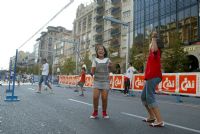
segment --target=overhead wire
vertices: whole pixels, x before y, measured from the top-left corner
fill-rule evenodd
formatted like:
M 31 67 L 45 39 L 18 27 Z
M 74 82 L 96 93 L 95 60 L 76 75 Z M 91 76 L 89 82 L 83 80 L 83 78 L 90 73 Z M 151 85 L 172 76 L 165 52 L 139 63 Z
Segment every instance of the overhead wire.
M 62 8 L 60 8 L 62 9 L 58 11 L 51 19 L 40 28 L 30 37 L 17 49 L 23 48 L 22 47 L 27 44 L 27 42 L 28 42 L 37 34 L 46 26 L 52 21 L 64 10 L 70 5 L 74 2 L 74 0 L 70 0 L 70 2 Z

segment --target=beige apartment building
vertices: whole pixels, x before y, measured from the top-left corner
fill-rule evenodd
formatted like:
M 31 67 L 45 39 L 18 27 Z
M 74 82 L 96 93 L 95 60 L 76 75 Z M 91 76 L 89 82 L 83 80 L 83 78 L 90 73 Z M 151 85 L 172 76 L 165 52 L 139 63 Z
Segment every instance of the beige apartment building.
M 128 28 L 116 23 L 108 21 L 103 19 L 103 16 L 107 16 L 112 17 L 116 19 L 118 19 L 126 23 L 130 22 L 130 32 L 131 30 L 130 39 L 130 46 L 132 46 L 132 42 L 133 33 L 132 35 L 133 27 L 133 15 L 132 17 L 133 1 L 131 0 L 95 0 L 94 2 L 89 5 L 86 5 L 86 6 L 82 4 L 78 7 L 77 12 L 76 18 L 74 22 L 73 32 L 73 36 L 80 41 L 80 54 L 82 58 L 86 52 L 89 52 L 91 61 L 94 55 L 95 57 L 95 47 L 102 44 L 106 47 L 112 60 L 115 64 L 119 63 L 125 72 L 125 61 L 126 49 L 128 41 L 127 40 Z
M 91 57 L 95 50 L 95 43 L 92 37 L 93 37 L 94 33 L 95 34 L 93 29 L 94 27 L 94 13 L 95 5 L 94 3 L 90 3 L 92 4 L 86 6 L 83 4 L 79 5 L 77 9 L 75 21 L 74 19 L 73 34 L 73 36 L 75 40 L 79 42 L 78 46 L 79 56 L 79 62 L 85 55 L 87 51 Z
M 70 51 L 67 50 L 69 49 L 68 47 L 72 44 L 68 42 L 66 42 L 67 39 L 71 39 L 72 37 L 72 32 L 71 30 L 67 30 L 63 27 L 59 26 L 58 27 L 48 26 L 47 28 L 47 32 L 42 32 L 40 38 L 39 37 L 36 41 L 38 42 L 34 45 L 35 61 L 36 62 L 42 61 L 40 60 L 46 58 L 50 64 L 54 64 L 55 66 L 62 63 L 65 57 L 70 56 L 68 56 Z

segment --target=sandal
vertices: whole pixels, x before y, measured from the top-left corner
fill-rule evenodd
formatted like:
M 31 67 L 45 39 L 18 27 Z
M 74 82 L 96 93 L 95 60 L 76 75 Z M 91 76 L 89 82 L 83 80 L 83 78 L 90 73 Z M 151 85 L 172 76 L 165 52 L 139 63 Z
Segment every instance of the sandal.
M 150 119 L 147 118 L 142 120 L 144 122 L 150 123 L 152 123 L 157 119 Z
M 164 127 L 164 122 L 161 122 L 157 123 L 151 123 L 150 126 L 153 127 Z

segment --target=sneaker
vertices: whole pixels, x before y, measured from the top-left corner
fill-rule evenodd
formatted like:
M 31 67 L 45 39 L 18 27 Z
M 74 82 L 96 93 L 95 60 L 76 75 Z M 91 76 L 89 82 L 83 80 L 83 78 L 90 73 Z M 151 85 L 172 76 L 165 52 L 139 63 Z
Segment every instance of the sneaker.
M 165 126 L 164 122 L 158 122 L 160 123 L 156 122 L 158 123 L 155 122 L 153 123 L 151 123 L 150 126 L 153 127 L 164 127 Z
M 79 90 L 77 89 L 75 89 L 74 92 L 79 92 Z
M 109 117 L 105 111 L 102 112 L 102 117 L 106 119 L 109 119 Z
M 94 111 L 90 117 L 90 119 L 96 119 L 98 115 L 98 112 Z

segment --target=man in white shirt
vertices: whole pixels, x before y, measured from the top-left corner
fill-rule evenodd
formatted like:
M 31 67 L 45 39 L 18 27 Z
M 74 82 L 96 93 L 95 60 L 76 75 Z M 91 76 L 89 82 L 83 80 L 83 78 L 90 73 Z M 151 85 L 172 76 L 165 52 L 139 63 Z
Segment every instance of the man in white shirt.
M 49 67 L 49 64 L 48 64 L 46 59 L 43 59 L 42 62 L 43 64 L 41 70 L 42 70 L 42 74 L 40 78 L 39 84 L 39 88 L 37 92 L 37 93 L 41 93 L 41 88 L 43 80 L 45 84 L 47 86 L 48 86 L 51 91 L 53 91 L 52 88 L 48 82 Z
M 133 76 L 133 74 L 137 72 L 137 71 L 132 65 L 132 63 L 129 63 L 128 66 L 128 68 L 125 75 L 124 84 L 125 84 L 124 93 L 125 95 L 129 95 L 129 91 Z

